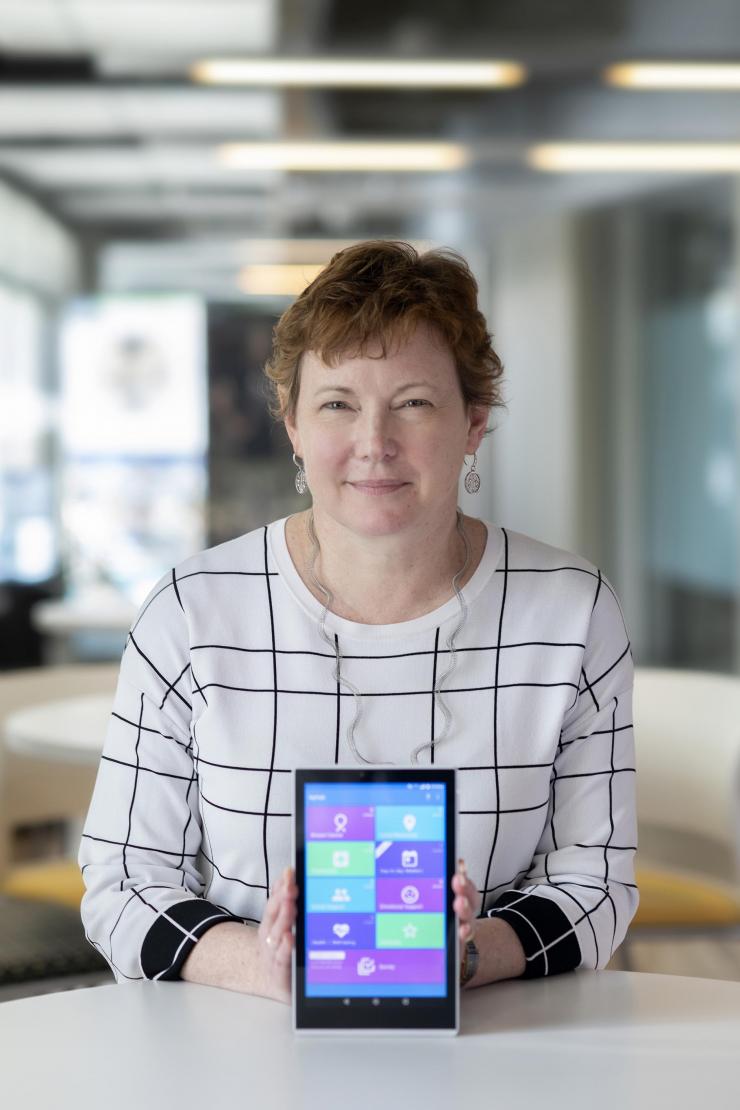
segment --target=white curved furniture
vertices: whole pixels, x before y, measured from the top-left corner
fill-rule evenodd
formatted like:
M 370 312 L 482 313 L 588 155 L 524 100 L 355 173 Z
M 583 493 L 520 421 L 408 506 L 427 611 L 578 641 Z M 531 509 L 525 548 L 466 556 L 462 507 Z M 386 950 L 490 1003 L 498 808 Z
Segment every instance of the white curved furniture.
M 726 878 L 740 880 L 740 677 L 693 671 L 642 667 L 635 670 L 633 709 L 637 763 L 638 824 L 647 827 L 691 835 L 715 845 L 726 864 Z
M 59 699 L 16 711 L 5 720 L 4 727 L 6 745 L 12 750 L 23 755 L 96 766 L 99 762 L 114 700 L 114 690 L 108 694 L 94 694 Z

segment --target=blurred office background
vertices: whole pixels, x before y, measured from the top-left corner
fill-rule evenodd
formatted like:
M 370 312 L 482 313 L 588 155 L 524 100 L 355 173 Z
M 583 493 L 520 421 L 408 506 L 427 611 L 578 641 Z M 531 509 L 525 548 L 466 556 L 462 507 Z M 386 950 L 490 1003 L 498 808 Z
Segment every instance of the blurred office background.
M 480 454 L 481 492 L 466 510 L 589 557 L 609 576 L 622 600 L 637 666 L 740 678 L 740 141 L 740 6 L 733 0 L 468 0 L 359 4 L 337 0 L 0 0 L 0 729 L 10 719 L 1 760 L 0 881 L 73 855 L 95 771 L 90 750 L 75 753 L 75 735 L 101 718 L 133 613 L 155 579 L 187 555 L 301 508 L 286 436 L 269 419 L 262 371 L 276 318 L 336 250 L 358 239 L 383 237 L 457 249 L 470 261 L 506 372 L 506 404 Z M 634 966 L 740 978 L 740 942 L 731 929 L 709 940 L 688 933 L 634 950 Z M 708 841 L 691 862 L 729 881 L 740 818 L 721 869 Z M 48 868 L 43 882 L 11 889 L 46 913 L 53 901 Z M 74 694 L 93 703 L 66 721 L 58 702 Z M 42 972 L 42 936 L 33 990 L 65 969 Z

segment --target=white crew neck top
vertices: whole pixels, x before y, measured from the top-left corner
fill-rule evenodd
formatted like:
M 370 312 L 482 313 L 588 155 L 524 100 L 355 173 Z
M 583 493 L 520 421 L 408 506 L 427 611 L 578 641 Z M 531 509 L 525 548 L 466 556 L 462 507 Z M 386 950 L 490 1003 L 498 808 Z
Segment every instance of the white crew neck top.
M 634 667 L 620 604 L 609 581 L 586 559 L 487 521 L 486 551 L 463 592 L 468 616 L 455 641 L 455 667 L 441 689 L 452 719 L 448 735 L 439 743 L 444 723 L 433 687 L 449 666 L 447 639 L 461 612 L 456 597 L 414 620 L 388 625 L 361 625 L 329 613 L 326 626 L 341 649 L 341 674 L 363 694 L 355 738 L 362 756 L 377 763 L 408 766 L 411 752 L 426 743 L 419 763 L 458 769 L 458 851 L 481 895 L 482 914 L 500 916 L 512 926 L 524 949 L 528 976 L 607 964 L 638 905 L 633 870 L 636 835 L 631 697 Z M 292 771 L 295 767 L 357 766 L 346 737 L 356 709 L 352 690 L 334 679 L 335 655 L 320 633 L 321 604 L 305 586 L 289 556 L 284 518 L 190 557 L 160 579 L 142 605 L 130 631 L 79 856 L 87 889 L 81 908 L 87 936 L 108 960 L 118 979 L 178 978 L 183 961 L 205 930 L 230 918 L 252 925 L 260 921 L 271 886 L 291 861 Z
M 454 593 L 450 600 L 434 610 L 413 619 L 393 624 L 366 624 L 346 619 L 328 611 L 326 618 L 326 630 L 336 633 L 344 639 L 377 640 L 404 639 L 426 632 L 459 617 L 461 607 Z M 288 549 L 285 533 L 287 517 L 273 523 L 268 530 L 268 538 L 272 554 L 286 587 L 311 618 L 320 622 L 324 607 L 307 587 L 297 570 Z M 502 530 L 494 525 L 486 524 L 487 532 L 486 546 L 477 567 L 461 592 L 467 606 L 472 605 L 490 579 L 503 553 L 504 539 Z

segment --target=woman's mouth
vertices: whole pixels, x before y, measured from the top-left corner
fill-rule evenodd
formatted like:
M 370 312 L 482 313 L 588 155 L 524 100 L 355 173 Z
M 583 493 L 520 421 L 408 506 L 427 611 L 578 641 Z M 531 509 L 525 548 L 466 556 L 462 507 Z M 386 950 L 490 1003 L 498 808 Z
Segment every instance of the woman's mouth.
M 368 481 L 350 482 L 349 484 L 358 491 L 373 496 L 379 496 L 391 494 L 399 490 L 409 483 L 401 481 L 389 480 L 366 480 Z

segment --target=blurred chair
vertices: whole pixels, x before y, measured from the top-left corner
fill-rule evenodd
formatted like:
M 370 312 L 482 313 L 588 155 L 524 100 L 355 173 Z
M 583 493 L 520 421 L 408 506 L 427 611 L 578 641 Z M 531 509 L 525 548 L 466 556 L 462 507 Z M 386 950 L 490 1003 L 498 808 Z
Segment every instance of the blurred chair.
M 637 804 L 639 839 L 637 870 L 640 904 L 626 941 L 700 936 L 740 937 L 740 677 L 682 670 L 636 667 L 633 707 L 637 768 Z M 623 966 L 629 962 L 629 943 L 622 955 Z
M 76 834 L 86 814 L 96 775 L 96 768 L 22 755 L 7 750 L 3 739 L 5 719 L 16 710 L 63 698 L 86 694 L 114 692 L 119 667 L 108 663 L 35 668 L 0 673 L 0 988 L 8 984 L 105 971 L 108 966 L 85 940 L 78 909 L 84 888 L 76 860 Z M 72 834 L 68 857 L 17 863 L 12 856 L 15 830 L 51 822 L 64 822 Z

